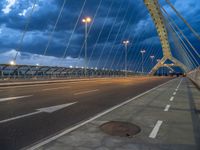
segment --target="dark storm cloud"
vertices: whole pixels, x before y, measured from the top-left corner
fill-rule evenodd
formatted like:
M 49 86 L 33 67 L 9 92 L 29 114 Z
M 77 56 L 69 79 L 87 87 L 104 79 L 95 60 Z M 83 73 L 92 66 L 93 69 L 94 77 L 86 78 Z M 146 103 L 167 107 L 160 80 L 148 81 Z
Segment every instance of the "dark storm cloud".
M 161 49 L 161 47 L 154 24 L 142 0 L 102 0 L 102 4 L 95 19 L 94 18 L 95 13 L 101 0 L 87 0 L 79 21 L 75 30 L 73 30 L 84 2 L 84 0 L 67 0 L 63 12 L 53 35 L 53 37 L 46 54 L 50 56 L 62 57 L 66 46 L 71 38 L 66 54 L 74 59 L 85 54 L 79 52 L 83 46 L 84 36 L 84 25 L 81 21 L 82 18 L 86 16 L 90 16 L 94 19 L 94 23 L 91 28 L 91 31 L 88 37 L 88 52 L 90 57 L 93 52 L 91 59 L 94 63 L 99 57 L 104 49 L 102 60 L 106 59 L 108 55 L 114 56 L 116 54 L 117 58 L 121 56 L 123 47 L 122 43 L 123 39 L 128 39 L 131 41 L 130 52 L 129 60 L 131 60 L 134 54 L 139 54 L 140 49 L 152 49 L 151 46 L 155 49 Z M 37 0 L 37 5 L 31 18 L 21 50 L 23 52 L 27 52 L 37 54 L 43 54 L 61 7 L 63 3 L 63 0 Z M 10 8 L 9 12 L 2 11 L 8 4 L 7 0 L 0 1 L 0 29 L 1 27 L 0 42 L 1 52 L 6 50 L 17 49 L 19 45 L 19 40 L 22 34 L 22 32 L 29 17 L 34 0 L 16 0 L 14 4 Z M 193 4 L 199 0 L 187 0 L 186 5 L 179 6 L 181 3 L 175 0 L 171 1 L 197 31 L 199 22 L 189 17 L 192 15 L 198 20 L 197 18 L 200 11 L 198 7 Z M 190 32 L 180 20 L 176 19 L 176 21 L 180 26 L 184 33 L 189 35 Z M 166 4 L 164 0 L 160 0 L 161 4 L 167 9 L 174 19 L 175 18 L 174 14 Z M 191 34 L 191 39 L 195 46 L 199 48 L 199 44 L 194 43 L 196 38 Z M 190 12 L 186 12 L 183 10 L 193 8 L 195 8 Z M 159 58 L 162 55 L 160 50 Z M 102 29 L 104 22 L 105 22 L 104 28 Z M 116 37 L 117 33 L 119 33 L 117 39 Z M 113 51 L 109 51 L 112 47 Z M 117 12 L 121 9 L 118 15 Z

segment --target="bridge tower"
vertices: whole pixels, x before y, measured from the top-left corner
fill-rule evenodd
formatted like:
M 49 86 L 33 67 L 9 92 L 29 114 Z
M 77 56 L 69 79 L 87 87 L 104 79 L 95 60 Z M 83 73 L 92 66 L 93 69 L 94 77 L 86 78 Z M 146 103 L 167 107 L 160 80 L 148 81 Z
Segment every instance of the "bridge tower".
M 168 68 L 173 66 L 177 66 L 183 69 L 184 72 L 187 72 L 188 70 L 186 66 L 178 60 L 172 56 L 171 50 L 170 47 L 168 40 L 168 35 L 164 21 L 164 19 L 161 13 L 161 11 L 160 7 L 158 3 L 158 0 L 144 0 L 144 2 L 148 9 L 150 13 L 156 27 L 158 35 L 159 35 L 162 47 L 163 54 L 163 58 L 153 67 L 150 73 L 152 75 L 154 75 L 159 68 L 162 67 L 168 67 Z M 164 63 L 168 60 L 169 60 L 173 62 L 172 64 L 166 64 Z

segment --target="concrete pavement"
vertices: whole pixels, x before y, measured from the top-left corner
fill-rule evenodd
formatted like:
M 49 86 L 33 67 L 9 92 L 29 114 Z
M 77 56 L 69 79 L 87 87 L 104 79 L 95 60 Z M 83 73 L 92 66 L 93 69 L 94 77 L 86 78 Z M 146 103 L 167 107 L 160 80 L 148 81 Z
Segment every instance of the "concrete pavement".
M 200 118 L 199 113 L 200 107 L 199 103 L 200 97 L 200 91 L 186 78 L 180 79 L 180 78 L 169 82 L 166 84 L 156 89 L 138 97 L 131 99 L 122 105 L 98 115 L 82 123 L 67 129 L 57 135 L 33 145 L 30 149 L 47 150 L 200 150 Z M 112 136 L 105 133 L 100 129 L 101 125 L 110 121 L 119 121 L 132 123 L 138 125 L 141 129 L 140 133 L 132 137 L 126 137 Z
M 72 82 L 63 82 L 47 84 L 22 85 L 2 87 L 0 89 L 0 140 L 0 149 L 7 150 L 15 150 L 32 145 L 34 143 L 52 136 L 64 130 L 98 114 L 106 110 L 146 91 L 171 79 L 172 78 L 144 77 L 132 78 L 95 79 L 84 81 L 77 80 Z

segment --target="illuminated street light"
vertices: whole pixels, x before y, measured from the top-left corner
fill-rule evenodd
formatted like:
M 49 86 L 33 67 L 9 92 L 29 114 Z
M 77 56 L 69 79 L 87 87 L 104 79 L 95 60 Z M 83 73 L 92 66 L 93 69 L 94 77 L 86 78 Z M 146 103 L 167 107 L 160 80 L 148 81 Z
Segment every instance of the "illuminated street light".
M 146 53 L 146 50 L 142 50 L 140 51 L 142 55 L 142 74 L 144 74 L 144 53 Z
M 153 63 L 155 56 L 153 55 L 150 56 L 151 60 L 152 67 L 153 69 Z
M 89 23 L 93 20 L 89 17 L 87 17 L 81 20 L 83 21 L 81 22 L 85 23 Z
M 151 55 L 150 58 L 153 59 L 156 57 L 153 55 Z
M 157 59 L 158 64 L 161 60 L 159 59 Z
M 82 19 L 82 21 L 85 25 L 85 64 L 84 69 L 85 67 L 85 72 L 84 73 L 86 77 L 87 74 L 87 67 L 86 69 L 87 65 L 87 45 L 88 31 L 87 32 L 88 24 L 93 20 L 89 17 L 85 17 L 87 18 Z
M 10 61 L 10 65 L 14 66 L 15 65 L 16 65 L 15 61 L 11 60 L 13 61 Z
M 130 43 L 129 40 L 124 40 L 126 41 L 123 41 L 124 46 L 125 44 L 125 77 L 127 77 L 127 58 L 128 44 Z

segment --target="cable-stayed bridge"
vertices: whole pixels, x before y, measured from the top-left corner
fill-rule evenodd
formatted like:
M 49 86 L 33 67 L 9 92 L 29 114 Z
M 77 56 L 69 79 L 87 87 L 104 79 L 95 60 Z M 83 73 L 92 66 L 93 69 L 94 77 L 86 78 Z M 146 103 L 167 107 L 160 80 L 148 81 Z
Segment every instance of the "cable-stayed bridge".
M 76 8 L 72 5 L 66 9 L 69 0 L 60 0 L 55 20 L 49 28 L 51 30 L 40 54 L 34 54 L 35 58 L 39 55 L 41 59 L 36 63 L 21 63 L 24 56 L 23 47 L 32 22 L 42 1 L 32 0 L 26 22 L 23 28 L 16 51 L 7 62 L 0 64 L 0 149 L 7 150 L 27 149 L 86 150 L 138 150 L 157 149 L 196 150 L 200 149 L 200 118 L 199 114 L 200 108 L 199 104 L 200 94 L 200 59 L 198 45 L 192 41 L 194 37 L 199 43 L 200 37 L 198 33 L 175 7 L 173 1 L 165 0 L 161 1 L 155 0 L 142 0 L 141 5 L 144 10 L 133 10 L 133 5 L 141 4 L 131 1 L 100 0 L 93 2 L 89 0 L 82 0 L 74 22 L 71 26 L 70 34 L 60 43 L 65 46 L 63 53 L 55 48 L 54 53 L 60 53 L 59 57 L 50 56 L 52 62 L 44 60 L 49 58 L 51 47 L 57 40 L 59 23 L 64 20 L 69 8 Z M 144 15 L 146 20 L 150 19 L 155 29 L 156 37 L 149 41 L 143 38 L 149 34 L 150 25 L 145 26 L 145 20 L 139 21 L 137 20 Z M 72 47 L 75 36 L 84 40 L 79 45 L 76 58 L 70 57 L 78 44 Z M 93 4 L 94 14 L 86 15 L 92 8 L 88 9 L 89 2 Z M 100 23 L 97 17 L 106 5 L 106 10 L 100 18 Z M 137 29 L 142 31 L 140 35 L 136 35 Z M 159 38 L 159 47 L 154 43 Z M 133 29 L 131 25 L 135 24 L 139 25 Z M 26 15 L 26 11 L 22 12 L 20 16 Z M 185 33 L 186 28 L 190 35 Z M 115 10 L 113 16 L 113 9 L 119 6 Z M 95 36 L 91 35 L 95 31 Z
M 199 65 L 199 51 L 193 45 L 184 33 L 179 26 L 160 4 L 156 1 L 144 1 L 148 9 L 156 28 L 159 39 L 160 37 L 161 48 L 154 53 L 153 42 L 147 47 L 136 47 L 140 49 L 136 54 L 136 48 L 134 45 L 141 42 L 139 37 L 130 42 L 131 34 L 127 35 L 128 30 L 127 26 L 131 25 L 131 21 L 125 28 L 122 23 L 116 33 L 116 37 L 113 39 L 111 47 L 108 47 L 105 43 L 95 59 L 97 60 L 92 63 L 93 57 L 97 50 L 97 46 L 105 27 L 109 14 L 113 8 L 114 2 L 109 5 L 109 9 L 95 43 L 89 46 L 93 48 L 88 48 L 88 42 L 90 42 L 90 35 L 96 20 L 96 17 L 102 4 L 102 1 L 99 2 L 93 18 L 88 17 L 82 20 L 81 16 L 86 4 L 85 0 L 82 6 L 78 17 L 68 41 L 65 46 L 63 54 L 59 61 L 50 66 L 44 63 L 45 60 L 38 61 L 38 63 L 29 65 L 25 64 L 22 64 L 18 61 L 23 45 L 31 20 L 37 5 L 37 1 L 34 1 L 33 6 L 27 19 L 24 29 L 20 38 L 18 47 L 16 49 L 16 54 L 6 63 L 1 65 L 1 78 L 17 78 L 28 77 L 37 78 L 38 75 L 48 76 L 69 76 L 69 74 L 74 74 L 82 76 L 100 75 L 96 70 L 99 72 L 103 72 L 107 75 L 111 74 L 116 75 L 128 72 L 131 74 L 137 74 L 166 75 L 170 73 L 186 73 L 198 67 Z M 84 20 L 86 20 L 81 24 L 85 25 L 85 37 L 77 59 L 81 60 L 80 63 L 76 63 L 72 65 L 65 63 L 71 42 L 76 29 L 79 23 Z M 43 56 L 47 55 L 54 38 L 55 31 L 59 22 L 62 18 L 64 8 L 67 1 L 63 1 L 58 15 L 55 21 L 55 23 L 49 36 L 43 52 Z M 127 17 L 128 11 L 129 9 L 120 15 L 120 11 L 123 7 L 123 2 L 118 10 L 108 35 L 106 35 L 106 42 L 111 41 L 111 36 L 114 31 L 114 26 L 117 22 L 117 17 L 121 15 L 123 19 Z M 168 0 L 166 2 L 176 14 L 177 18 L 180 18 L 185 25 L 190 29 L 192 34 L 199 40 L 198 34 L 181 15 Z M 123 54 L 117 54 L 120 49 Z M 171 52 L 173 51 L 177 52 L 176 56 Z M 129 19 L 130 22 L 133 18 L 134 14 Z M 177 66 L 181 69 L 172 69 Z M 123 35 L 119 38 L 120 31 Z M 115 49 L 115 45 L 121 45 Z M 80 70 L 84 68 L 84 72 Z

